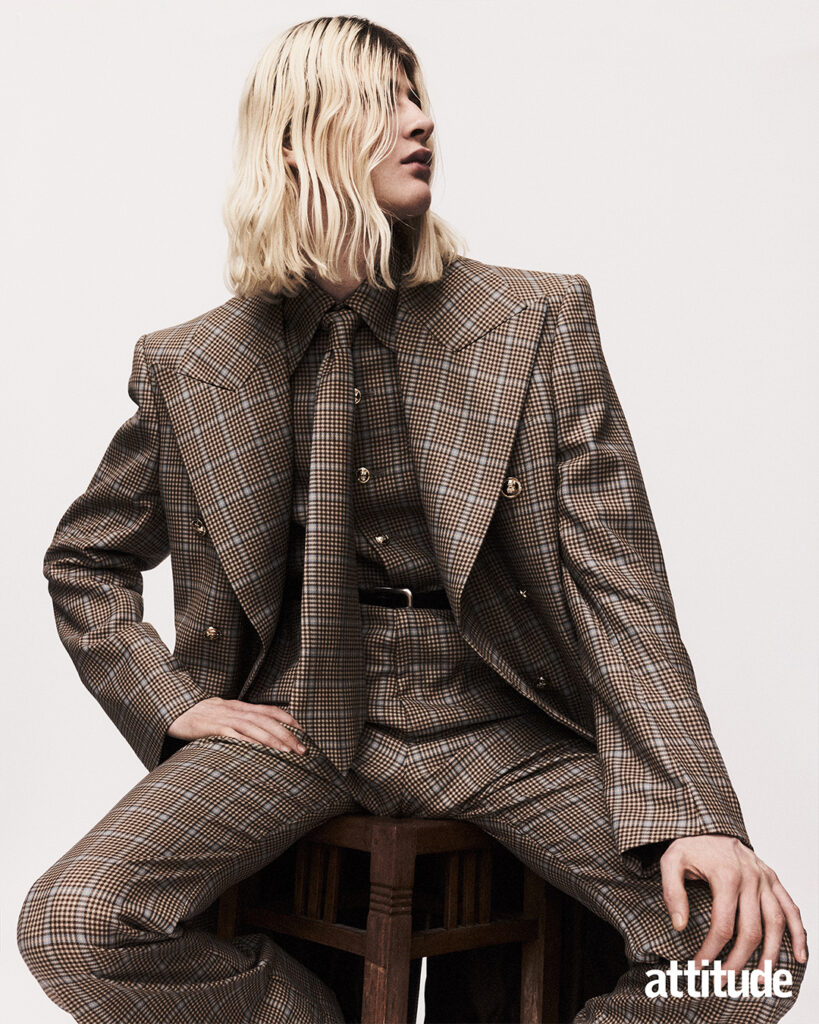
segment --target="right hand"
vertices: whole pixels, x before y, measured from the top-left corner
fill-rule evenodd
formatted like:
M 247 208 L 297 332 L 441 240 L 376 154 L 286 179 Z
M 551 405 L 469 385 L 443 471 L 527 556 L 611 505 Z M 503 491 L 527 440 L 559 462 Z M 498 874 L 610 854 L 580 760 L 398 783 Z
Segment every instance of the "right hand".
M 199 701 L 175 719 L 167 731 L 171 737 L 189 740 L 211 735 L 224 735 L 259 742 L 278 750 L 303 753 L 306 749 L 295 735 L 286 729 L 283 724 L 302 728 L 296 719 L 282 708 L 274 705 L 259 704 L 216 696 Z

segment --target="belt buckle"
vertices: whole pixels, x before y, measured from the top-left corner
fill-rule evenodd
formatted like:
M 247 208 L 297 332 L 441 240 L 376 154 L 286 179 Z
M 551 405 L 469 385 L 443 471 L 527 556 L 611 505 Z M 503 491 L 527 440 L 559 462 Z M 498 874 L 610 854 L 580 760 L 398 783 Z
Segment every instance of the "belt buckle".
M 399 592 L 405 594 L 408 603 L 403 607 L 413 607 L 413 595 L 410 588 L 397 588 L 386 586 L 379 586 L 372 589 L 382 591 Z

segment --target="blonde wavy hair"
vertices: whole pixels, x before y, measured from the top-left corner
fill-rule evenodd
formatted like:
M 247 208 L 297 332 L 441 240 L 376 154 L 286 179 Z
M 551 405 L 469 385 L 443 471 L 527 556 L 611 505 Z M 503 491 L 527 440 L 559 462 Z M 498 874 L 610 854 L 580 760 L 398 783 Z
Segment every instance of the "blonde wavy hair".
M 225 278 L 231 292 L 240 297 L 269 293 L 295 294 L 306 282 L 306 270 L 313 269 L 332 281 L 355 274 L 354 256 L 361 249 L 365 255 L 367 279 L 375 286 L 398 287 L 390 271 L 391 254 L 397 248 L 407 287 L 440 279 L 445 263 L 461 254 L 466 242 L 432 211 L 403 220 L 385 213 L 378 204 L 371 181 L 371 170 L 390 152 L 398 139 L 396 81 L 403 68 L 425 111 L 431 108 L 418 58 L 402 37 L 361 17 L 320 17 L 297 24 L 270 41 L 248 76 L 241 97 L 235 143 L 233 179 L 222 209 L 230 243 Z M 298 173 L 284 159 L 283 146 L 293 150 Z M 432 166 L 435 170 L 435 145 L 431 137 L 424 144 L 433 151 Z

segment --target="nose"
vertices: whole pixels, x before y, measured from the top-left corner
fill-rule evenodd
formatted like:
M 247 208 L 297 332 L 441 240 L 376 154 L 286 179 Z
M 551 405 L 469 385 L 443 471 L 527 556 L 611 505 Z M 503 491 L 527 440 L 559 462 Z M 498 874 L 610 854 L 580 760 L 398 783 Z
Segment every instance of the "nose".
M 416 112 L 410 120 L 408 133 L 410 137 L 425 142 L 432 134 L 434 130 L 434 121 L 418 108 L 414 107 Z

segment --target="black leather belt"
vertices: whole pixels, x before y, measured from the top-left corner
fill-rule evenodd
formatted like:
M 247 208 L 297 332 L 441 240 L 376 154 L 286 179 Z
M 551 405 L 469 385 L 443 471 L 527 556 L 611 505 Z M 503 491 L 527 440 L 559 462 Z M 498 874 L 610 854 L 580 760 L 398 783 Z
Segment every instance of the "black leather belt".
M 409 588 L 376 587 L 372 588 L 359 588 L 359 597 L 360 603 L 377 605 L 388 607 L 422 607 L 445 608 L 451 607 L 444 589 L 422 592 L 414 592 Z M 287 580 L 284 589 L 285 597 L 296 599 L 301 597 L 301 580 Z

